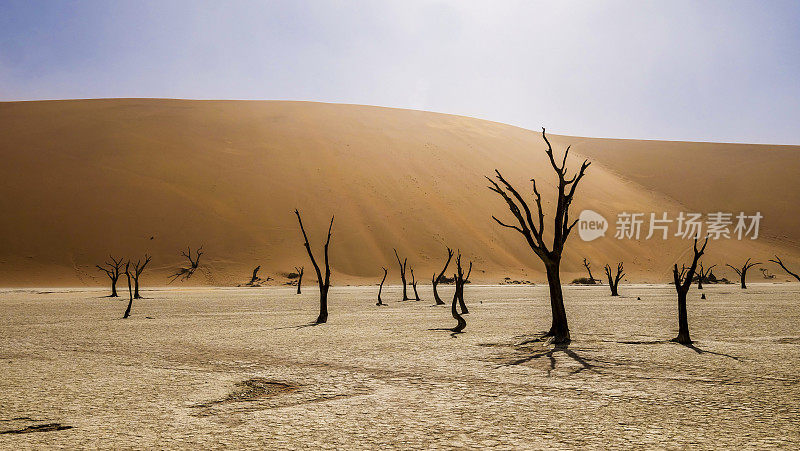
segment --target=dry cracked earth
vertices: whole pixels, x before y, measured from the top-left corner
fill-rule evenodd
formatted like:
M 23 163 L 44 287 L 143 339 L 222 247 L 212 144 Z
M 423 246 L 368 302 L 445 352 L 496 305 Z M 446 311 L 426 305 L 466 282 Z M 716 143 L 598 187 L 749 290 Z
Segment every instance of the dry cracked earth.
M 384 288 L 385 307 L 374 306 L 377 287 L 337 287 L 331 291 L 329 323 L 307 328 L 316 315 L 316 288 L 309 285 L 299 297 L 291 288 L 209 288 L 145 290 L 146 299 L 134 301 L 132 318 L 121 320 L 127 300 L 104 298 L 104 290 L 0 290 L 0 448 L 207 448 L 216 447 L 289 449 L 464 448 L 729 448 L 800 447 L 800 284 L 753 284 L 744 292 L 734 285 L 705 287 L 706 301 L 695 288 L 690 294 L 689 311 L 694 348 L 667 342 L 677 332 L 674 288 L 664 285 L 622 285 L 620 298 L 609 297 L 606 287 L 567 287 L 565 293 L 573 341 L 567 348 L 529 340 L 548 325 L 547 286 L 467 286 L 465 292 L 470 311 L 466 332 L 455 337 L 438 329 L 455 325 L 448 308 L 432 306 L 430 287 L 421 287 L 422 302 L 400 302 L 399 287 Z

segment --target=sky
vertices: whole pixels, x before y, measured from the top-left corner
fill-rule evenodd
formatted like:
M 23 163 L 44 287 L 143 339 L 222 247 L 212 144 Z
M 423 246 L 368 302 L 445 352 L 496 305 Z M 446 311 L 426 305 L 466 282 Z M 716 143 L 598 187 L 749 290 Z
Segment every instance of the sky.
M 299 1 L 124 1 L 68 1 L 0 0 L 0 101 L 87 98 L 138 97 L 214 99 L 303 100 L 410 108 L 477 117 L 533 129 L 545 126 L 553 133 L 598 137 L 788 144 L 800 144 L 800 1 L 764 1 L 511 1 L 431 0 Z

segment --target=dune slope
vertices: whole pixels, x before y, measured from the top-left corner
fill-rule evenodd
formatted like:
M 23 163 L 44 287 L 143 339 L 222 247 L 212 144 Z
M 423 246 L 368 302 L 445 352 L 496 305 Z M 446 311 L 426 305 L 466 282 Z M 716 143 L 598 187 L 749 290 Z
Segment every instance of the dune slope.
M 392 284 L 398 279 L 392 248 L 408 258 L 417 278 L 427 283 L 446 257 L 445 246 L 461 249 L 475 264 L 474 281 L 499 282 L 505 277 L 542 280 L 541 265 L 518 235 L 491 222 L 492 213 L 510 219 L 503 201 L 487 189 L 483 176 L 498 168 L 525 192 L 532 177 L 538 179 L 548 211 L 555 193 L 555 177 L 547 162 L 540 133 L 493 122 L 443 114 L 376 107 L 299 102 L 113 99 L 0 103 L 0 212 L 0 286 L 105 284 L 105 276 L 93 267 L 110 253 L 135 259 L 149 252 L 154 259 L 143 283 L 165 286 L 168 275 L 184 264 L 179 251 L 204 245 L 200 272 L 184 284 L 233 284 L 245 282 L 256 264 L 278 284 L 286 280 L 281 275 L 302 264 L 313 275 L 292 210 L 300 209 L 314 249 L 320 253 L 330 215 L 335 215 L 331 252 L 335 283 L 373 283 L 389 267 Z M 721 265 L 751 256 L 762 260 L 779 251 L 793 264 L 799 264 L 797 206 L 800 181 L 790 176 L 800 169 L 799 147 L 767 148 L 717 144 L 697 148 L 698 144 L 594 139 L 552 136 L 558 154 L 569 142 L 573 144 L 572 168 L 585 156 L 595 161 L 580 188 L 572 211 L 591 208 L 612 221 L 608 236 L 588 243 L 571 236 L 563 267 L 565 282 L 582 273 L 583 256 L 594 262 L 595 277 L 602 275 L 602 263 L 624 260 L 631 280 L 666 281 L 671 264 L 685 257 L 689 242 L 681 240 L 614 240 L 614 219 L 618 211 L 663 212 L 728 209 L 764 213 L 760 240 L 714 242 L 707 258 Z M 780 174 L 780 186 L 771 183 L 774 173 Z

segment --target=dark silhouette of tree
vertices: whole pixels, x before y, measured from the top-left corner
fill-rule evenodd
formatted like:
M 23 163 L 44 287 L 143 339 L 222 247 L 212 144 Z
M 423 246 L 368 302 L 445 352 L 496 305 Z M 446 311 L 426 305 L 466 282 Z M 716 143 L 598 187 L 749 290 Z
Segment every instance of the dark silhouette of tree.
M 189 260 L 189 266 L 179 268 L 176 273 L 171 275 L 171 279 L 169 285 L 179 278 L 183 281 L 190 278 L 198 268 L 201 255 L 203 255 L 203 246 L 201 245 L 196 251 L 194 260 L 192 257 L 192 253 L 191 248 L 187 246 L 188 253 L 182 251 L 181 255 L 185 257 Z
M 585 258 L 583 258 L 583 264 L 587 271 L 589 275 L 589 284 L 596 284 L 599 280 L 594 278 L 591 272 L 590 266 L 590 262 Z
M 673 271 L 674 284 L 676 288 L 678 297 L 678 313 L 679 331 L 677 337 L 671 341 L 686 345 L 690 345 L 692 341 L 689 334 L 687 308 L 686 303 L 687 295 L 693 281 L 699 258 L 704 254 L 708 241 L 707 236 L 701 249 L 698 250 L 698 241 L 695 237 L 693 248 L 694 254 L 692 262 L 688 268 L 683 264 L 679 272 L 677 262 L 674 266 Z
M 775 274 L 771 274 L 769 273 L 767 268 L 759 268 L 759 271 L 761 271 L 764 278 L 770 280 L 775 279 L 776 275 Z
M 298 275 L 297 285 L 297 289 L 296 294 L 301 294 L 301 288 L 302 280 L 304 272 L 304 267 L 300 266 L 302 267 L 295 267 L 295 269 Z
M 462 275 L 462 279 L 460 280 L 461 288 L 458 292 L 459 304 L 460 309 L 462 315 L 470 313 L 465 303 L 464 298 L 464 284 L 468 283 L 472 268 L 472 262 L 470 261 L 468 269 L 466 276 Z M 460 251 L 459 256 L 460 258 Z
M 552 320 L 551 329 L 544 335 L 552 338 L 553 343 L 568 343 L 570 338 L 560 278 L 560 264 L 565 242 L 578 220 L 570 222 L 569 211 L 576 189 L 590 163 L 586 159 L 576 174 L 571 177 L 566 176 L 566 161 L 570 147 L 567 148 L 560 166 L 556 163 L 552 148 L 542 128 L 542 136 L 547 145 L 546 153 L 552 167 L 558 178 L 558 195 L 554 220 L 553 241 L 550 249 L 544 241 L 544 215 L 540 194 L 533 179 L 533 191 L 538 211 L 538 217 L 535 221 L 528 205 L 516 189 L 495 169 L 496 177 L 504 187 L 488 177 L 490 184 L 489 189 L 499 194 L 506 202 L 519 225 L 506 224 L 493 215 L 492 217 L 499 225 L 515 230 L 522 235 L 533 252 L 541 259 L 545 266 L 550 292 Z
M 378 303 L 377 301 L 376 305 L 381 306 L 387 304 L 382 303 L 381 295 L 382 291 L 382 288 L 387 276 L 388 272 L 386 268 L 382 267 L 384 271 L 384 275 L 379 288 L 378 299 Z
M 703 283 L 709 283 L 709 276 L 712 272 L 713 268 L 717 265 L 713 265 L 709 267 L 704 269 L 703 264 L 699 262 L 699 267 L 697 277 L 698 289 L 703 289 Z
M 625 274 L 623 272 L 623 262 L 619 262 L 617 265 L 616 274 L 612 276 L 612 269 L 609 264 L 606 264 L 604 268 L 606 273 L 610 288 L 611 292 L 611 296 L 619 296 L 618 291 L 618 286 L 620 281 Z
M 130 267 L 130 261 L 127 261 L 125 265 L 125 273 L 127 277 L 127 280 L 129 292 L 129 302 L 122 318 L 125 319 L 129 317 L 131 312 L 133 300 L 134 298 L 132 290 L 131 278 Z
M 252 286 L 256 284 L 259 280 L 259 278 L 257 275 L 261 267 L 259 264 L 258 266 L 253 269 L 251 280 L 246 284 Z
M 779 257 L 776 254 L 775 259 L 770 259 L 769 261 L 777 264 L 786 272 L 792 276 L 799 281 L 800 281 L 800 275 L 797 274 L 788 269 Z
M 421 300 L 418 294 L 417 289 L 417 283 L 415 279 L 413 268 L 410 268 L 411 276 L 412 276 L 412 280 L 411 284 L 414 292 L 416 302 Z
M 453 333 L 461 333 L 467 325 L 465 320 L 458 311 L 458 302 L 463 302 L 463 289 L 464 281 L 463 272 L 461 264 L 461 256 L 459 252 L 456 260 L 457 270 L 456 274 L 454 274 L 455 286 L 455 290 L 451 307 L 451 313 L 453 318 L 457 320 L 457 324 L 454 328 L 450 329 Z
M 134 299 L 140 299 L 141 297 L 139 293 L 139 279 L 142 273 L 147 265 L 151 260 L 151 256 L 145 254 L 145 258 L 144 262 L 138 259 L 134 266 L 134 270 L 131 276 L 134 282 Z
M 753 267 L 762 264 L 757 262 L 751 263 L 749 257 L 741 269 L 734 267 L 729 264 L 725 264 L 730 267 L 740 276 L 742 290 L 747 288 L 746 283 L 746 274 L 748 270 Z
M 323 252 L 325 269 L 325 274 L 324 278 L 312 252 L 306 232 L 304 229 L 299 211 L 296 208 L 295 212 L 304 238 L 304 245 L 314 267 L 317 277 L 320 293 L 320 312 L 314 324 L 319 324 L 326 323 L 328 316 L 327 303 L 327 299 L 330 283 L 329 249 L 329 245 L 334 217 L 332 216 L 329 227 L 328 233 Z
M 112 293 L 107 297 L 118 297 L 116 286 L 117 282 L 119 278 L 122 264 L 122 259 L 117 260 L 113 256 L 109 255 L 110 261 L 104 262 L 103 266 L 97 265 L 95 266 L 100 270 L 105 272 L 111 281 L 111 287 Z
M 407 258 L 404 258 L 402 263 L 396 250 L 397 249 L 393 249 L 397 259 L 400 270 L 400 273 L 402 282 L 403 292 L 402 290 L 403 296 L 403 301 L 411 299 L 407 295 L 406 278 L 406 274 Z
M 433 276 L 432 283 L 433 292 L 436 304 L 437 305 L 445 305 L 445 303 L 440 297 L 437 290 L 437 286 L 444 275 L 454 254 L 452 249 L 447 246 L 448 257 L 444 266 L 442 270 L 438 275 L 434 274 Z

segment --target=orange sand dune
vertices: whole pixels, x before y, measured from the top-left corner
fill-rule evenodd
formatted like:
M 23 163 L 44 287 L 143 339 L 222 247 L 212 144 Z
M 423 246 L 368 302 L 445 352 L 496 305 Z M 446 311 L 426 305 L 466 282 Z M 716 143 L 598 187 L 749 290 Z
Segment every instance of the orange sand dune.
M 331 250 L 334 283 L 376 283 L 385 265 L 394 284 L 398 279 L 392 247 L 408 258 L 417 278 L 427 283 L 445 258 L 445 245 L 460 249 L 475 262 L 474 281 L 499 282 L 505 277 L 543 280 L 541 265 L 518 235 L 493 223 L 491 214 L 511 219 L 503 202 L 487 189 L 483 176 L 498 168 L 523 191 L 530 191 L 528 179 L 536 177 L 549 210 L 554 193 L 554 176 L 546 159 L 540 133 L 493 122 L 436 113 L 375 107 L 300 102 L 113 99 L 0 103 L 0 212 L 0 286 L 104 285 L 107 279 L 93 267 L 109 253 L 136 259 L 147 252 L 153 255 L 152 266 L 142 279 L 145 285 L 166 285 L 168 275 L 182 265 L 181 249 L 205 245 L 200 272 L 184 284 L 228 285 L 246 281 L 254 265 L 262 265 L 262 275 L 285 281 L 281 274 L 301 265 L 312 274 L 292 210 L 300 208 L 314 248 L 320 251 L 330 215 L 336 214 Z M 762 261 L 777 252 L 800 268 L 800 226 L 796 209 L 800 199 L 800 147 L 615 140 L 551 136 L 559 154 L 568 143 L 575 149 L 569 163 L 576 168 L 583 155 L 593 160 L 573 207 L 573 218 L 585 207 L 597 211 L 612 222 L 607 236 L 588 243 L 571 236 L 563 264 L 564 282 L 583 274 L 582 257 L 591 259 L 598 277 L 603 263 L 624 260 L 630 281 L 668 281 L 671 264 L 686 256 L 689 243 L 682 240 L 614 240 L 614 221 L 618 212 L 741 211 L 764 214 L 759 241 L 720 240 L 709 244 L 707 263 L 733 263 L 751 256 Z M 722 268 L 717 274 L 733 276 Z

